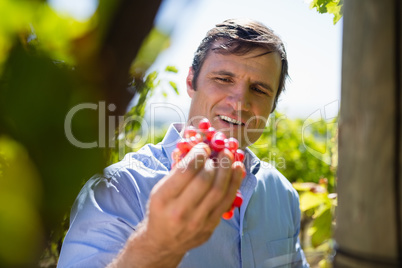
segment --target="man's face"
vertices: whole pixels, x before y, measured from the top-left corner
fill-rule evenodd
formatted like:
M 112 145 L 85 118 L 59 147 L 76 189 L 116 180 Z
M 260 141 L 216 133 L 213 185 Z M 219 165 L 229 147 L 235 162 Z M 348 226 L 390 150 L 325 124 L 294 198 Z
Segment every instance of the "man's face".
M 223 54 L 218 53 L 211 50 L 208 54 L 203 64 L 197 79 L 197 85 L 192 85 L 193 73 L 191 69 L 187 78 L 187 91 L 192 100 L 189 115 L 189 124 L 197 126 L 200 119 L 204 117 L 208 118 L 214 128 L 223 132 L 228 137 L 234 137 L 238 139 L 242 149 L 254 143 L 260 136 L 266 124 L 274 103 L 278 88 L 281 70 L 281 60 L 278 53 L 271 53 L 260 55 L 267 51 L 261 48 L 257 48 L 243 55 Z

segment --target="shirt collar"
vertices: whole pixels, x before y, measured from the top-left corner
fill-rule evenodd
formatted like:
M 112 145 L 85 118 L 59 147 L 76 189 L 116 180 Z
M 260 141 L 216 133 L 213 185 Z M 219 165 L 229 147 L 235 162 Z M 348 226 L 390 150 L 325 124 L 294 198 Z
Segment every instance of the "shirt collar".
M 254 175 L 259 171 L 261 163 L 260 164 L 260 159 L 248 148 L 246 148 L 245 153 L 245 158 L 244 163 L 247 171 L 249 171 Z
M 181 139 L 181 137 L 180 133 L 184 125 L 183 123 L 174 123 L 169 126 L 169 127 L 165 136 L 161 143 L 161 145 L 166 154 L 167 157 L 169 161 L 169 163 L 170 167 L 173 162 L 172 157 L 172 153 L 173 151 L 176 147 L 177 142 Z
M 184 126 L 184 123 L 172 123 L 169 127 L 165 136 L 161 143 L 162 148 L 165 152 L 171 167 L 172 161 L 172 153 L 175 148 L 177 143 L 181 138 L 181 132 Z M 258 171 L 260 167 L 260 161 L 258 157 L 248 148 L 246 148 L 245 153 L 245 158 L 244 163 L 247 171 L 255 175 Z

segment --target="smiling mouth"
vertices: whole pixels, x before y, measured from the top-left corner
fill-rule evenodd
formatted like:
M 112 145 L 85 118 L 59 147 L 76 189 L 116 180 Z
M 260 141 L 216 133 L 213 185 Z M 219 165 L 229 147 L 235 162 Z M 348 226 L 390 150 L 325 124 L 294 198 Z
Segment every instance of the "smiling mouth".
M 237 125 L 243 125 L 243 123 L 242 122 L 231 118 L 227 116 L 219 115 L 219 118 L 224 121 L 230 124 Z

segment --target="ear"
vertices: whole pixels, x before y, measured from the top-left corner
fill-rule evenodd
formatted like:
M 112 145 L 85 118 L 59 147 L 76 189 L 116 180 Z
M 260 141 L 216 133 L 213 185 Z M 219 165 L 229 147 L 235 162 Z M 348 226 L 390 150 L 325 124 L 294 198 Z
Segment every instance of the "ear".
M 193 84 L 193 79 L 194 75 L 192 67 L 190 67 L 189 70 L 186 80 L 187 90 L 187 92 L 190 98 L 192 98 L 195 90 Z

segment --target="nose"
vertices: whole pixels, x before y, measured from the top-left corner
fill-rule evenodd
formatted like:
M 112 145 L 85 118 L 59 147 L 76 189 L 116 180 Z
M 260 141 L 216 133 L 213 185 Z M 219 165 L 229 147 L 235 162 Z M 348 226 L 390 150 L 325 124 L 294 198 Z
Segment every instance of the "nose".
M 249 90 L 249 86 L 246 84 L 239 84 L 237 85 L 232 87 L 226 99 L 228 104 L 236 111 L 249 111 L 251 106 L 250 102 L 250 98 L 249 94 L 250 94 Z

